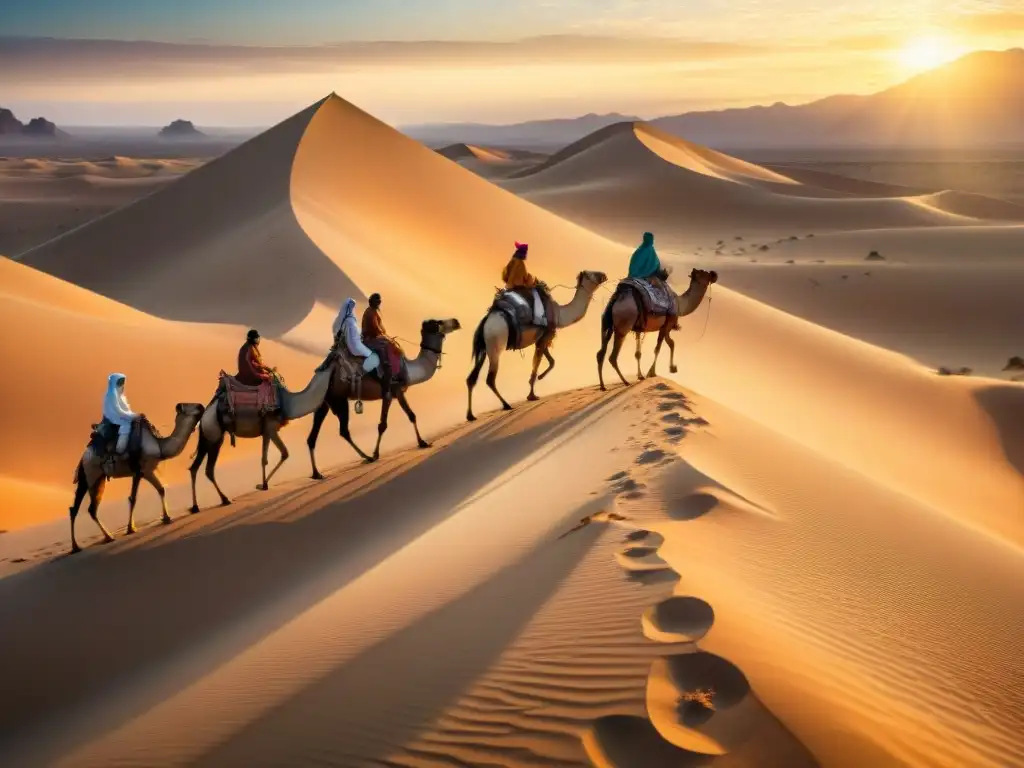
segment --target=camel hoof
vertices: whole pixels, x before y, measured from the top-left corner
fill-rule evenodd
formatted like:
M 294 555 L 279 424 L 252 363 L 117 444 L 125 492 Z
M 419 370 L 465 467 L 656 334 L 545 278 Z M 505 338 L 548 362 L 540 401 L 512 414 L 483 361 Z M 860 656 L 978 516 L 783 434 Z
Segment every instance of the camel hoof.
M 128 526 L 130 527 L 126 527 L 125 536 L 133 534 L 137 532 L 137 528 L 134 526 Z
M 677 373 L 678 371 L 678 367 L 673 365 L 674 366 L 670 366 L 670 372 L 673 373 Z
M 510 405 L 506 403 L 505 405 L 504 403 L 502 410 L 505 411 L 512 411 L 513 407 Z
M 423 440 L 419 440 L 418 445 L 419 449 L 426 449 L 431 447 L 431 444 Z
M 220 507 L 224 507 L 228 506 L 232 504 L 231 500 L 225 497 L 222 497 Z
M 532 393 L 531 394 L 527 396 L 527 400 L 532 402 L 541 399 L 536 395 Z
M 115 541 L 114 537 L 110 536 L 106 536 L 102 543 L 107 544 L 111 543 Z
M 323 480 L 326 478 L 318 471 L 313 471 L 315 472 L 311 476 L 313 480 Z
M 468 422 L 474 422 L 478 419 L 471 413 L 467 413 L 467 417 L 466 417 Z
M 161 522 L 164 525 L 169 525 L 173 522 L 171 517 L 166 515 L 162 517 Z
M 74 554 L 78 553 L 82 551 L 82 548 L 76 544 L 74 544 L 71 550 L 70 554 Z
M 197 514 L 201 511 L 198 505 L 193 505 L 190 509 L 190 513 L 193 514 Z
M 263 483 L 256 486 L 257 490 L 265 491 L 269 491 L 269 487 L 267 483 Z

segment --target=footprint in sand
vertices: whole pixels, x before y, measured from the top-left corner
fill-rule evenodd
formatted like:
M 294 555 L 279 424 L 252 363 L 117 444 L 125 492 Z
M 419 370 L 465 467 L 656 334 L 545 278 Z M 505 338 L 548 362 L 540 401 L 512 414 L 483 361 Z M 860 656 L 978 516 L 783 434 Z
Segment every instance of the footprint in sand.
M 717 507 L 721 502 L 717 497 L 710 493 L 698 492 L 686 496 L 680 499 L 668 501 L 666 510 L 669 517 L 677 521 L 685 521 L 694 520 L 705 515 Z
M 652 540 L 656 538 L 663 540 L 660 535 L 644 529 L 638 529 L 627 534 L 624 538 L 624 542 L 630 542 L 647 541 L 649 545 L 654 545 Z M 660 545 L 661 542 L 659 542 L 656 546 Z
M 673 596 L 650 608 L 642 615 L 642 627 L 645 636 L 657 642 L 672 643 L 684 642 L 693 643 L 704 637 L 714 624 L 714 611 L 711 605 L 697 597 L 685 596 Z
M 636 464 L 645 465 L 653 464 L 662 460 L 667 456 L 666 452 L 660 449 L 655 448 L 644 451 L 636 460 Z
M 652 665 L 647 692 L 647 710 L 653 726 L 664 739 L 678 748 L 705 755 L 724 755 L 738 747 L 749 737 L 751 717 L 759 705 L 751 694 L 750 684 L 744 673 L 727 659 L 705 651 L 698 651 L 657 659 Z
M 657 546 L 630 546 L 614 555 L 620 567 L 629 572 L 647 572 L 671 570 L 671 566 L 657 554 Z
M 678 748 L 665 741 L 647 718 L 625 715 L 612 715 L 597 719 L 583 738 L 584 751 L 593 765 L 603 768 L 696 768 L 710 765 L 714 757 L 692 753 Z

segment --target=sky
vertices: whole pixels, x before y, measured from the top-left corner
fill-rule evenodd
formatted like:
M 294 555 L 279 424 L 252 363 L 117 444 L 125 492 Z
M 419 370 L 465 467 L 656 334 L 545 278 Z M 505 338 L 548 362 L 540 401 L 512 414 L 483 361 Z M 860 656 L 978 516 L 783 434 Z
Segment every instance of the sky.
M 196 0 L 0 0 L 0 72 L 5 80 L 0 99 L 22 119 L 43 115 L 61 125 L 161 125 L 180 117 L 202 126 L 264 127 L 275 123 L 333 91 L 389 123 L 478 122 L 498 123 L 612 112 L 645 117 L 773 102 L 801 103 L 837 93 L 872 93 L 902 81 L 923 70 L 975 49 L 1004 50 L 1024 41 L 1024 2 L 1017 0 L 677 0 Z

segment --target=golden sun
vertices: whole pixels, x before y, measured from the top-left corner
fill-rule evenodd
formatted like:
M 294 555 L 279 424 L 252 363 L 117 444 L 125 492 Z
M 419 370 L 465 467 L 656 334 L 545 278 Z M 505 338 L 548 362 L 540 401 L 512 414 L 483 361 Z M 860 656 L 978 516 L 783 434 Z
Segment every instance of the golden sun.
M 956 58 L 961 54 L 960 48 L 944 38 L 937 36 L 927 36 L 913 39 L 906 44 L 897 54 L 899 60 L 904 67 L 913 72 L 919 72 L 935 68 Z

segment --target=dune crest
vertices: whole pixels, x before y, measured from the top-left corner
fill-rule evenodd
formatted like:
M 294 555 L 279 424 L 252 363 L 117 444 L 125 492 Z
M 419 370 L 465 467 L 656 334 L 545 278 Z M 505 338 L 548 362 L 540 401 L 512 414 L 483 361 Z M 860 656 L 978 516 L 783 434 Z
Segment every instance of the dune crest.
M 636 222 L 646 222 L 643 228 L 659 232 L 661 241 L 674 248 L 690 247 L 700 239 L 741 229 L 744 234 L 771 236 L 811 230 L 819 232 L 907 226 L 924 227 L 994 221 L 1024 221 L 1024 206 L 979 195 L 951 194 L 906 189 L 796 170 L 793 177 L 684 140 L 645 123 L 620 123 L 601 129 L 554 154 L 546 161 L 500 182 L 505 188 L 617 241 L 631 242 L 638 237 Z

